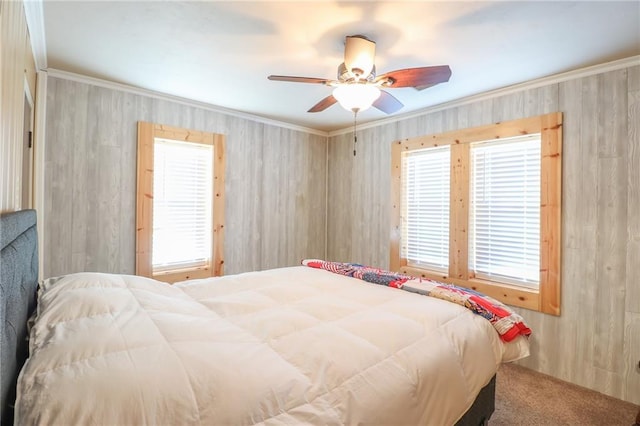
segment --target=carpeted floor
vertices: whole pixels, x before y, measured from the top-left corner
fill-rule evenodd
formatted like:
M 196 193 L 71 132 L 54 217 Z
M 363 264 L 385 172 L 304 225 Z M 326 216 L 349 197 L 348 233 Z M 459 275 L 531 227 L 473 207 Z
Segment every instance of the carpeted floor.
M 640 407 L 633 404 L 612 398 L 603 394 L 561 381 L 514 364 L 503 364 L 497 374 L 496 391 L 496 408 L 489 422 L 489 426 L 542 425 L 556 425 L 633 426 Z

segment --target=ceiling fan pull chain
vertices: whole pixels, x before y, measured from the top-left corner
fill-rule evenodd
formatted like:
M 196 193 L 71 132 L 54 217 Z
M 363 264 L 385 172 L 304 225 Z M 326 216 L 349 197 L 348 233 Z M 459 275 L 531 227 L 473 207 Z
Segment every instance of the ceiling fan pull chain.
M 356 152 L 357 136 L 357 115 L 358 109 L 356 108 L 353 109 L 354 113 L 354 148 L 353 153 L 354 157 L 356 156 Z

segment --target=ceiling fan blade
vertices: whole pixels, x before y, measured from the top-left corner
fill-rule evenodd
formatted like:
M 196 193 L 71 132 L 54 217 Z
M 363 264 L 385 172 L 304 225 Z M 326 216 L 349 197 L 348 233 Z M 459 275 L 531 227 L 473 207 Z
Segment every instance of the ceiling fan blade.
M 403 107 L 403 104 L 397 99 L 389 93 L 383 90 L 381 90 L 380 96 L 372 105 L 378 109 L 388 114 L 394 113 Z
M 270 75 L 267 79 L 274 81 L 284 81 L 289 82 L 306 83 L 328 84 L 331 80 L 319 78 L 300 77 L 294 76 L 290 76 Z
M 443 66 L 423 67 L 404 69 L 392 71 L 379 76 L 374 80 L 377 82 L 386 80 L 387 82 L 383 83 L 383 87 L 399 88 L 400 87 L 415 87 L 419 88 L 425 86 L 424 88 L 440 83 L 448 81 L 451 75 L 451 68 L 447 65 L 441 65 Z
M 315 105 L 310 109 L 309 108 L 308 112 L 319 112 L 324 110 L 331 106 L 337 102 L 337 99 L 332 95 L 330 95 L 323 99 Z

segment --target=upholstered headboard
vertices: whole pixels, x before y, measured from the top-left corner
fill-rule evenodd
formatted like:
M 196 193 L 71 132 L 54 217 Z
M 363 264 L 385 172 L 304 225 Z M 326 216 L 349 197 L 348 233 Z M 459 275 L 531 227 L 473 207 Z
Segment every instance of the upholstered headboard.
M 1 394 L 0 417 L 3 424 L 13 424 L 13 406 L 15 399 L 15 387 L 18 374 L 28 355 L 27 332 L 27 320 L 34 310 L 36 302 L 36 290 L 38 278 L 38 261 L 36 219 L 35 210 L 24 210 L 17 212 L 0 214 L 0 302 Z

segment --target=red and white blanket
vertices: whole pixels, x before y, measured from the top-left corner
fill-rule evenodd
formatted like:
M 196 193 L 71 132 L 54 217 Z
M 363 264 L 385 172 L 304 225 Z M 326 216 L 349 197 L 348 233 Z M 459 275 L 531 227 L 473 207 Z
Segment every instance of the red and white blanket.
M 306 259 L 301 262 L 306 266 L 325 270 L 377 284 L 383 285 L 449 301 L 458 304 L 487 319 L 493 326 L 503 341 L 508 342 L 513 340 L 520 335 L 527 336 L 531 335 L 531 329 L 524 323 L 523 318 L 508 307 L 497 300 L 473 290 L 428 279 L 414 277 L 357 264 L 325 261 L 314 259 Z

